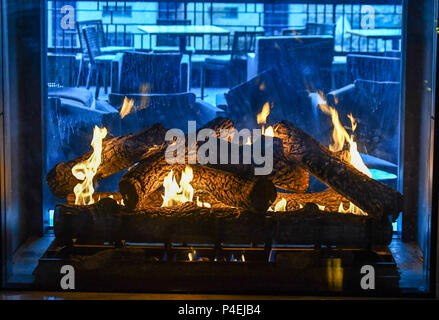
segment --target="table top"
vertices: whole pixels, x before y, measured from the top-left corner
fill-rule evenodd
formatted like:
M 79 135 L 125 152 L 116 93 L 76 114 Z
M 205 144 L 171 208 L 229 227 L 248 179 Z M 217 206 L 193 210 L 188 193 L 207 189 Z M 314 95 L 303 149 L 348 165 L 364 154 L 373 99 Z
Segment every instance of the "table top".
M 385 28 L 379 29 L 353 29 L 346 31 L 354 35 L 363 37 L 378 38 L 396 38 L 401 37 L 401 29 L 383 29 Z
M 210 25 L 141 25 L 137 27 L 145 33 L 154 34 L 186 34 L 190 35 L 215 34 L 229 34 L 231 31 L 216 26 Z

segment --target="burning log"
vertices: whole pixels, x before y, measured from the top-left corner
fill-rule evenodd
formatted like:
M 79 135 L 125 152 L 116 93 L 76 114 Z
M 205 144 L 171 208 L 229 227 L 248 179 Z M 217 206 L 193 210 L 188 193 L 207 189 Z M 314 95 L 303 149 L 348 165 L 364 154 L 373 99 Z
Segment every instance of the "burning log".
M 387 219 L 377 220 L 369 217 L 320 211 L 316 205 L 308 204 L 300 210 L 257 215 L 233 208 L 200 208 L 191 203 L 186 203 L 175 207 L 149 208 L 138 211 L 128 211 L 110 198 L 106 198 L 93 205 L 83 206 L 59 204 L 56 208 L 54 229 L 56 238 L 62 242 L 71 243 L 71 239 L 77 239 L 78 243 L 112 242 L 124 240 L 130 242 L 146 243 L 151 242 L 167 243 L 172 242 L 197 243 L 266 243 L 273 240 L 280 244 L 290 244 L 303 245 L 322 244 L 355 247 L 366 247 L 372 245 L 387 245 L 391 242 L 392 232 L 390 223 Z
M 268 179 L 255 177 L 245 178 L 235 174 L 202 166 L 190 166 L 193 170 L 193 179 L 191 183 L 195 190 L 202 190 L 208 192 L 220 202 L 227 205 L 252 211 L 260 211 L 265 212 L 276 198 L 276 190 L 272 182 Z
M 104 140 L 102 144 L 102 159 L 100 164 L 94 177 L 94 181 L 98 181 L 127 168 L 139 161 L 158 151 L 166 145 L 164 138 L 165 138 L 166 129 L 158 123 L 154 125 L 136 133 Z M 76 164 L 83 162 L 90 158 L 92 151 L 91 151 L 78 158 L 59 163 L 47 174 L 46 181 L 53 195 L 59 198 L 63 198 L 73 191 L 74 188 L 80 181 L 73 176 L 72 169 Z
M 197 165 L 189 165 L 193 172 L 193 179 L 189 182 L 195 190 L 207 192 L 219 202 L 229 206 L 246 209 L 252 211 L 266 211 L 276 197 L 276 191 L 272 182 L 268 179 L 252 177 L 246 178 L 233 173 Z M 172 170 L 177 171 L 182 171 L 186 165 L 169 165 L 163 164 L 160 158 L 153 161 L 147 159 L 128 171 L 122 178 L 119 183 L 119 189 L 121 193 L 125 204 L 128 209 L 143 209 L 149 206 L 149 198 L 153 192 L 163 185 L 165 178 Z
M 304 169 L 321 181 L 352 202 L 371 216 L 378 218 L 384 215 L 392 215 L 395 220 L 402 209 L 402 195 L 392 188 L 378 181 L 372 179 L 355 168 L 350 164 L 338 158 L 334 154 L 312 137 L 303 131 L 287 121 L 282 121 L 276 125 L 276 136 L 283 140 L 284 151 L 286 156 L 299 162 Z
M 149 198 L 153 193 L 155 191 L 161 187 L 165 178 L 173 168 L 173 166 L 166 163 L 163 152 L 159 152 L 143 160 L 135 166 L 129 169 L 122 177 L 119 182 L 119 189 L 126 207 L 130 209 L 147 207 L 149 204 Z
M 122 197 L 120 193 L 116 192 L 94 192 L 92 196 L 95 203 L 105 198 L 111 198 L 113 199 L 120 204 L 122 203 Z M 66 203 L 71 205 L 76 203 L 75 202 L 75 198 L 76 198 L 75 194 L 71 193 L 72 194 L 68 194 L 66 199 Z
M 273 171 L 265 177 L 271 180 L 276 187 L 288 191 L 302 193 L 308 189 L 309 183 L 309 174 L 304 170 L 300 166 L 295 160 L 288 159 L 284 154 L 281 140 L 277 138 L 273 138 Z M 249 164 L 244 164 L 244 148 L 249 146 L 240 145 L 237 149 L 232 142 L 227 145 L 227 153 L 228 155 L 227 164 L 220 164 L 220 155 L 218 154 L 217 164 L 208 164 L 208 166 L 217 169 L 238 174 L 245 177 L 253 176 L 257 165 L 253 163 Z M 232 164 L 232 150 L 238 149 L 238 154 L 239 164 Z M 265 136 L 261 136 L 261 142 L 262 150 L 264 150 L 265 140 Z
M 225 208 L 229 207 L 220 202 L 208 192 L 200 190 L 194 190 L 193 202 L 198 204 L 199 208 L 204 206 L 202 204 L 208 203 L 211 208 Z M 144 202 L 145 208 L 152 207 L 160 207 L 163 203 L 163 199 L 164 191 L 162 187 L 153 192 Z
M 278 193 L 276 199 L 274 203 L 276 204 L 285 199 L 286 201 L 286 210 L 291 211 L 298 210 L 304 207 L 308 203 L 313 203 L 323 208 L 325 211 L 338 212 L 342 203 L 343 209 L 349 208 L 351 202 L 330 188 L 324 191 L 315 193 L 303 193 L 299 194 L 295 193 Z

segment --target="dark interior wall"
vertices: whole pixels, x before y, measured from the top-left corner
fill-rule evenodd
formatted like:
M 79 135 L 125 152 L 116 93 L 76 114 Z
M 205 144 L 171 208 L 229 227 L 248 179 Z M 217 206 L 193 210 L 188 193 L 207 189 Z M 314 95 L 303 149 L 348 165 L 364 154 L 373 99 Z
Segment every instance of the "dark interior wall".
M 41 53 L 40 28 L 40 2 L 33 0 L 3 0 L 4 20 L 2 31 L 4 36 L 3 65 L 4 69 L 4 148 L 5 159 L 4 178 L 5 186 L 4 190 L 3 217 L 5 235 L 3 248 L 9 257 L 28 236 L 42 234 L 41 183 Z
M 424 262 L 428 265 L 430 242 L 432 198 L 433 157 L 434 115 L 435 71 L 436 45 L 435 14 L 437 5 L 435 0 L 425 0 L 419 1 L 407 0 L 407 14 L 406 19 L 407 37 L 406 41 L 407 47 L 406 55 L 405 86 L 404 151 L 404 185 L 403 190 L 405 201 L 403 221 L 403 241 L 417 241 L 424 254 Z

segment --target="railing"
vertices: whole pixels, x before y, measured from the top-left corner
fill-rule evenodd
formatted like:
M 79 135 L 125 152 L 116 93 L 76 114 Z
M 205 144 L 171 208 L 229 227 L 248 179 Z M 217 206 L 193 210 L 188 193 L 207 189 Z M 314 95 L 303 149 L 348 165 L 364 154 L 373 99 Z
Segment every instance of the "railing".
M 335 23 L 335 53 L 342 55 L 353 52 L 386 51 L 392 47 L 389 41 L 378 39 L 370 42 L 366 39 L 351 35 L 346 31 L 350 28 L 355 29 L 362 29 L 362 23 L 373 15 L 376 28 L 400 28 L 402 17 L 401 0 L 354 0 L 348 1 L 344 0 L 308 1 L 299 0 L 273 4 L 261 2 L 239 1 L 224 1 L 220 3 L 211 1 L 186 2 L 182 1 L 167 2 L 161 1 L 66 1 L 52 0 L 47 2 L 48 29 L 47 33 L 49 50 L 60 52 L 79 52 L 76 30 L 61 28 L 61 21 L 67 12 L 62 10 L 63 6 L 70 5 L 74 10 L 75 19 L 79 20 L 102 19 L 107 39 L 109 45 L 117 45 L 132 46 L 139 50 L 150 50 L 155 44 L 155 37 L 138 30 L 137 25 L 155 25 L 158 18 L 173 19 L 190 19 L 192 24 L 215 25 L 231 31 L 263 31 L 267 35 L 278 35 L 284 29 L 302 29 L 308 23 Z M 229 35 L 223 36 L 205 36 L 192 37 L 191 42 L 198 53 L 230 52 L 232 42 Z M 370 11 L 371 5 L 375 12 Z

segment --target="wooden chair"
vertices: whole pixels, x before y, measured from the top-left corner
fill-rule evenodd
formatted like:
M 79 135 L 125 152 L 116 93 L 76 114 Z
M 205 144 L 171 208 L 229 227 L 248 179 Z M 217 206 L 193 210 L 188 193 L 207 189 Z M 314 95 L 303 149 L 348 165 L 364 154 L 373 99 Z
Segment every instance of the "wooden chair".
M 202 65 L 201 76 L 201 99 L 204 99 L 204 92 L 206 77 L 206 71 L 221 71 L 225 72 L 227 81 L 231 87 L 246 80 L 246 72 L 241 72 L 246 70 L 247 54 L 255 51 L 256 37 L 259 35 L 263 35 L 263 32 L 257 31 L 235 31 L 233 37 L 232 49 L 231 54 L 225 55 L 218 55 L 207 57 Z
M 115 56 L 114 54 L 103 54 L 101 51 L 99 34 L 95 27 L 90 26 L 82 29 L 84 38 L 87 46 L 88 51 L 89 63 L 89 68 L 86 87 L 89 89 L 91 80 L 92 73 L 95 72 L 96 74 L 96 84 L 95 99 L 97 99 L 99 95 L 100 85 L 100 79 L 103 78 L 103 82 L 105 89 L 105 93 L 107 93 L 107 77 L 108 73 L 107 71 L 111 66 L 111 62 L 114 60 Z
M 82 74 L 84 70 L 85 64 L 89 62 L 88 50 L 85 38 L 83 34 L 83 29 L 87 27 L 94 27 L 97 32 L 97 42 L 99 46 L 102 53 L 108 54 L 112 54 L 125 51 L 134 50 L 134 48 L 125 46 L 107 46 L 107 43 L 104 30 L 102 20 L 87 20 L 85 21 L 80 21 L 76 22 L 76 27 L 80 45 L 81 49 L 81 53 L 78 58 L 79 58 L 79 64 L 78 75 L 76 81 L 76 86 L 79 87 Z

